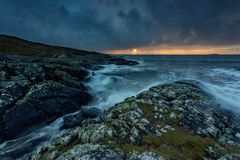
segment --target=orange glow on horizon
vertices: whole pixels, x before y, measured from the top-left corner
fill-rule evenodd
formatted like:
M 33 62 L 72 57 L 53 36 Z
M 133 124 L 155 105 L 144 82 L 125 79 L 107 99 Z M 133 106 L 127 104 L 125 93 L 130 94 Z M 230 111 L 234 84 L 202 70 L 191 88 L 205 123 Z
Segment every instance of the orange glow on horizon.
M 132 52 L 133 54 L 137 54 L 138 50 L 137 49 L 133 49 Z
M 191 55 L 218 54 L 240 54 L 240 45 L 236 45 L 220 46 L 199 46 L 196 45 L 192 46 L 162 46 L 158 47 L 133 49 L 116 50 L 112 50 L 104 51 L 105 53 L 114 54 L 129 54 L 140 55 L 144 54 L 155 55 L 161 54 L 159 55 Z

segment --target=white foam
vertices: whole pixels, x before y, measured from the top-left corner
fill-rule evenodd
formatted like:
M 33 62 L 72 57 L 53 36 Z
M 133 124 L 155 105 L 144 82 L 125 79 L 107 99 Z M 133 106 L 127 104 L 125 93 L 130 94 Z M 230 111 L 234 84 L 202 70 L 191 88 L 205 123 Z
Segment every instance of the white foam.
M 212 81 L 202 81 L 202 82 L 205 86 L 207 88 L 207 92 L 211 93 L 216 99 L 217 101 L 225 107 L 234 111 L 240 112 L 240 72 L 236 70 L 232 69 L 220 68 L 214 68 L 216 69 L 212 69 L 207 73 L 212 79 Z
M 240 80 L 240 71 L 238 71 L 234 69 L 217 68 L 216 68 L 214 69 L 212 69 L 209 73 L 210 76 L 215 77 L 228 77 L 238 81 Z

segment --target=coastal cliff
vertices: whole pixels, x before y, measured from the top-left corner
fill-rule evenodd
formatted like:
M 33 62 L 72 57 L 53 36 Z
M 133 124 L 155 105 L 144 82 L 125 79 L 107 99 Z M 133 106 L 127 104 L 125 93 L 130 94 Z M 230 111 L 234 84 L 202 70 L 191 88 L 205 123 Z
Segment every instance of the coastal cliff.
M 183 160 L 202 159 L 209 160 L 213 159 L 226 160 L 235 160 L 240 159 L 240 150 L 239 146 L 240 134 L 239 116 L 230 111 L 223 108 L 215 102 L 214 98 L 201 89 L 197 81 L 177 81 L 177 82 L 156 86 L 133 97 L 128 98 L 122 102 L 111 107 L 103 113 L 99 113 L 86 119 L 79 120 L 78 125 L 72 128 L 63 130 L 61 136 L 54 139 L 46 146 L 40 148 L 31 154 L 24 157 L 22 159 L 34 160 L 38 159 L 42 160 L 51 159 L 63 160 L 68 159 L 95 159 L 118 160 L 126 159 L 137 160 L 144 160 L 148 159 L 157 160 L 172 160 L 179 159 Z

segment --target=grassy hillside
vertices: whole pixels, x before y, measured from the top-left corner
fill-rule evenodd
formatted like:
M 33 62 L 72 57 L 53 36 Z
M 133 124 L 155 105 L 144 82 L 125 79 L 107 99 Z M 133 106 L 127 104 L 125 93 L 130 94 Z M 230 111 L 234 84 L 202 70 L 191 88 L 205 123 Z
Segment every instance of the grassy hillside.
M 80 50 L 64 47 L 47 45 L 45 44 L 33 42 L 22 39 L 16 37 L 5 35 L 0 34 L 0 53 L 21 54 L 21 55 L 30 56 L 41 56 L 39 57 L 51 56 L 55 54 L 62 54 L 62 53 L 71 55 L 90 56 L 103 55 L 96 52 L 91 52 Z

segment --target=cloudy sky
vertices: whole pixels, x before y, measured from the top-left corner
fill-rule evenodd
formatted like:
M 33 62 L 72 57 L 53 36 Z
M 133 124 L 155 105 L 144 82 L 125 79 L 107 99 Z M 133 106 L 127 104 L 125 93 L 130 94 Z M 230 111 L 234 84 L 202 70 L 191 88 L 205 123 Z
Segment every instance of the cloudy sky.
M 12 35 L 31 40 L 50 44 L 104 52 L 111 53 L 203 53 L 240 53 L 240 0 L 38 0 L 0 0 L 0 33 Z

